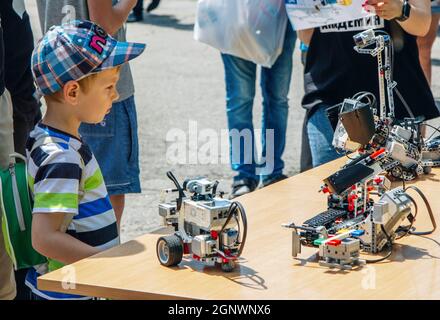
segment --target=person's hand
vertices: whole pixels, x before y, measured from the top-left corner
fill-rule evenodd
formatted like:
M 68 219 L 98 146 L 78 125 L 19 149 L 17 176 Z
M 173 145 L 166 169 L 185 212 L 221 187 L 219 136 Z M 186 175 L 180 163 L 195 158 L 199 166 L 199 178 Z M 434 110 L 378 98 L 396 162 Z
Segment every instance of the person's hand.
M 399 0 L 366 0 L 364 6 L 370 6 L 374 8 L 375 10 L 376 15 L 387 20 L 391 20 L 399 17 L 402 15 L 403 1 Z

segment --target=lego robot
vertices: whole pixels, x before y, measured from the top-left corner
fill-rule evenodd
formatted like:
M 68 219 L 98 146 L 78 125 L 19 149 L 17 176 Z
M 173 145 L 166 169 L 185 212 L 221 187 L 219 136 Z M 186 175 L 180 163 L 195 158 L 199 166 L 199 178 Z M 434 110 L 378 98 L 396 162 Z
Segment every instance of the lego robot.
M 216 196 L 218 181 L 213 182 L 204 178 L 186 179 L 181 187 L 172 172 L 167 172 L 167 176 L 172 180 L 177 189 L 168 189 L 163 191 L 163 195 L 174 192 L 178 192 L 178 198 L 174 201 L 159 203 L 159 215 L 163 217 L 165 225 L 174 227 L 175 231 L 173 235 L 160 237 L 157 242 L 157 256 L 161 264 L 165 266 L 174 266 L 180 263 L 184 255 L 192 255 L 193 259 L 204 262 L 210 265 L 220 265 L 222 270 L 230 273 L 236 265 L 237 260 L 241 254 L 245 245 L 247 230 L 247 221 L 244 207 L 238 202 L 225 199 Z M 191 193 L 187 197 L 185 192 Z
M 293 223 L 283 224 L 283 227 L 292 229 L 292 256 L 296 258 L 301 251 L 301 246 L 318 247 L 319 265 L 347 270 L 357 266 L 361 266 L 368 262 L 380 262 L 391 255 L 392 246 L 395 240 L 410 233 L 415 234 L 412 228 L 417 212 L 417 205 L 413 198 L 408 194 L 407 190 L 412 189 L 419 193 L 426 205 L 433 225 L 433 230 L 424 234 L 431 234 L 436 228 L 436 223 L 432 211 L 426 198 L 418 188 L 411 186 L 405 189 L 401 187 L 390 189 L 391 183 L 386 177 L 377 174 L 384 171 L 383 163 L 384 152 L 380 151 L 373 155 L 365 157 L 354 164 L 349 164 L 339 171 L 325 179 L 321 191 L 327 194 L 328 209 L 298 226 Z M 376 254 L 381 252 L 388 248 L 388 255 L 384 258 L 368 261 L 360 258 L 361 252 Z M 406 219 L 410 222 L 409 227 L 402 225 Z M 379 201 L 374 201 L 373 197 L 378 197 Z
M 424 173 L 428 173 L 432 166 L 440 165 L 440 137 L 424 141 L 420 131 L 423 119 L 409 118 L 397 123 L 394 114 L 394 94 L 397 84 L 392 79 L 392 43 L 389 35 L 381 31 L 368 30 L 354 36 L 355 50 L 362 54 L 369 54 L 378 58 L 379 89 L 380 95 L 378 111 L 376 107 L 376 97 L 368 92 L 361 92 L 336 107 L 339 113 L 333 143 L 336 149 L 345 152 L 356 152 L 357 156 L 352 159 L 338 171 L 325 179 L 320 191 L 327 194 L 327 210 L 306 221 L 300 227 L 292 223 L 282 225 L 292 229 L 292 254 L 295 258 L 301 251 L 301 246 L 318 247 L 320 265 L 332 268 L 349 269 L 370 262 L 379 262 L 390 256 L 393 243 L 397 238 L 414 232 L 412 228 L 417 212 L 417 205 L 412 197 L 407 193 L 407 189 L 413 189 L 421 196 L 428 209 L 433 227 L 433 232 L 436 228 L 436 223 L 427 199 L 419 189 L 414 187 L 390 189 L 391 183 L 384 174 L 404 180 L 411 180 Z M 377 255 L 386 248 L 390 248 L 386 258 L 368 261 L 360 258 L 361 251 Z M 410 227 L 401 226 L 405 219 L 409 221 Z M 374 197 L 380 198 L 375 203 Z
M 343 152 L 357 152 L 360 156 L 373 153 L 380 149 L 385 149 L 387 166 L 386 172 L 392 177 L 408 181 L 413 179 L 425 173 L 429 173 L 432 167 L 440 165 L 440 136 L 425 141 L 421 135 L 423 118 L 407 118 L 402 121 L 395 120 L 394 105 L 394 90 L 398 94 L 409 113 L 413 116 L 411 111 L 396 88 L 397 84 L 392 77 L 392 64 L 393 48 L 390 36 L 382 31 L 367 30 L 354 36 L 355 45 L 354 49 L 361 54 L 368 54 L 377 58 L 379 83 L 379 111 L 376 105 L 376 97 L 370 92 L 361 92 L 335 107 L 339 110 L 338 122 L 334 135 L 333 144 L 336 149 Z

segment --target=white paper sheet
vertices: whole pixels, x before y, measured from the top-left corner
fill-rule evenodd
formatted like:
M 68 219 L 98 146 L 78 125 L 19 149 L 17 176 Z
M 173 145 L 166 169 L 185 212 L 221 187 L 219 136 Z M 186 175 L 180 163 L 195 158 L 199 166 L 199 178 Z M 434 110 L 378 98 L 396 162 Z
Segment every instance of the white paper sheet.
M 324 26 L 334 24 L 343 23 L 357 19 L 373 16 L 375 14 L 365 11 L 362 5 L 366 0 L 285 0 L 287 12 L 290 20 L 295 30 L 300 30 Z

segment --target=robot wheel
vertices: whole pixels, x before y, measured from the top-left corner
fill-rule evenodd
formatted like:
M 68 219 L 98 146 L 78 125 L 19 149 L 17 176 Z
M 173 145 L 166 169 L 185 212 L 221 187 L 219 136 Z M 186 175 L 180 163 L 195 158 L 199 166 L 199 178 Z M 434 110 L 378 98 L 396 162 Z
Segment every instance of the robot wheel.
M 168 236 L 164 236 L 159 238 L 157 242 L 156 250 L 157 252 L 157 256 L 161 264 L 165 266 L 174 266 L 178 264 L 182 261 L 183 253 L 183 244 L 181 239 L 176 235 L 172 235 Z

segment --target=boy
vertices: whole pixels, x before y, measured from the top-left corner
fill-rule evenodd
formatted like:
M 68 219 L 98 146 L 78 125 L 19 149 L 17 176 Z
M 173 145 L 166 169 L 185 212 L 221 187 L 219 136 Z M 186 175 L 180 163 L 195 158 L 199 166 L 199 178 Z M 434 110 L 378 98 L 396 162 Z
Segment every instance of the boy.
M 111 112 L 98 124 L 82 124 L 80 128 L 81 135 L 93 152 L 101 168 L 112 205 L 115 211 L 119 227 L 125 205 L 125 194 L 141 192 L 140 180 L 139 155 L 136 106 L 134 96 L 134 86 L 129 63 L 121 67 L 120 79 L 117 85 L 117 89 L 120 97 L 113 105 Z M 75 20 L 90 20 L 101 26 L 106 32 L 115 37 L 119 41 L 126 41 L 125 30 L 123 26 L 130 12 L 136 4 L 136 0 L 104 0 L 100 1 L 78 0 L 38 0 L 37 3 L 43 34 L 53 25 L 58 25 Z M 113 151 L 118 147 L 118 153 Z
M 118 244 L 119 238 L 116 219 L 99 166 L 89 147 L 82 141 L 78 131 L 81 123 L 99 123 L 110 110 L 113 102 L 118 99 L 119 95 L 116 89 L 120 66 L 144 52 L 145 45 L 132 43 L 118 42 L 110 36 L 99 26 L 88 21 L 75 21 L 65 25 L 52 27 L 35 48 L 32 58 L 32 72 L 39 91 L 44 95 L 47 105 L 47 111 L 43 119 L 31 133 L 27 146 L 29 184 L 34 197 L 32 240 L 35 249 L 48 258 L 48 264 L 38 266 L 30 270 L 25 283 L 32 289 L 34 299 L 86 299 L 81 297 L 37 290 L 36 280 L 39 275 L 95 254 Z

